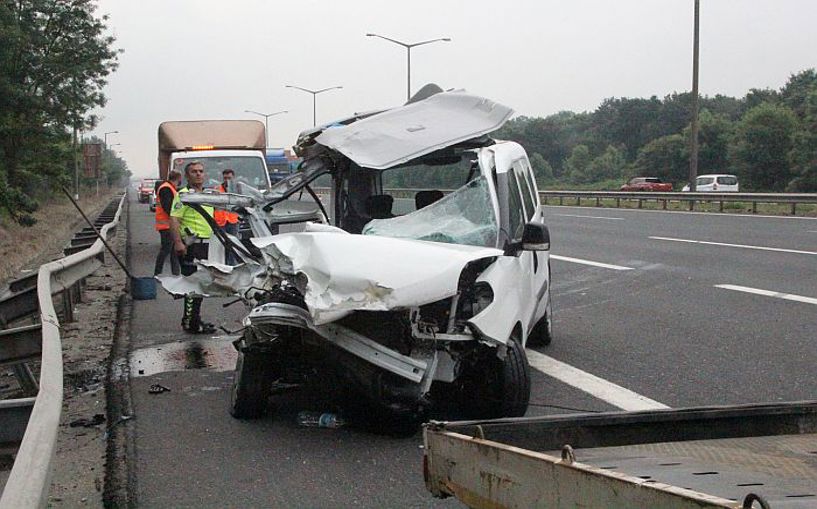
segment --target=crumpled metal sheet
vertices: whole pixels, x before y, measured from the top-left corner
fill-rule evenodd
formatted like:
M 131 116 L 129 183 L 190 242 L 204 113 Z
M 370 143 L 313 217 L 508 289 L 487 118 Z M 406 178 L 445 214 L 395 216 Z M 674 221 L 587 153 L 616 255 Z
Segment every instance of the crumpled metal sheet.
M 298 275 L 306 280 L 302 289 L 307 307 L 317 325 L 336 319 L 339 312 L 364 310 L 379 311 L 417 306 L 437 301 L 456 294 L 461 271 L 469 262 L 483 258 L 500 256 L 502 252 L 494 248 L 489 248 L 327 232 L 304 232 L 283 234 L 264 238 L 253 239 L 253 243 L 261 250 L 271 273 L 282 278 Z
M 264 288 L 269 288 L 272 281 L 268 276 L 266 268 L 262 265 L 252 262 L 231 266 L 205 260 L 199 260 L 195 262 L 198 267 L 198 271 L 189 276 L 155 276 L 167 292 L 176 296 L 214 297 L 243 296 L 244 292 L 251 287 Z
M 309 227 L 311 231 L 251 239 L 264 255 L 264 264 L 247 263 L 232 267 L 207 261 L 196 261 L 199 271 L 187 277 L 156 276 L 165 290 L 176 296 L 190 295 L 206 297 L 241 296 L 251 288 L 271 288 L 285 278 L 302 291 L 306 306 L 316 326 L 339 319 L 348 312 L 361 310 L 380 311 L 417 306 L 438 301 L 456 294 L 461 271 L 470 261 L 502 255 L 498 249 L 371 236 L 353 235 L 325 225 Z
M 452 145 L 487 134 L 500 128 L 514 114 L 512 109 L 485 98 L 468 94 L 461 90 L 436 94 L 427 99 L 389 110 L 363 119 L 346 126 L 328 129 L 314 139 L 319 143 L 341 153 L 362 167 L 376 169 L 386 169 Z

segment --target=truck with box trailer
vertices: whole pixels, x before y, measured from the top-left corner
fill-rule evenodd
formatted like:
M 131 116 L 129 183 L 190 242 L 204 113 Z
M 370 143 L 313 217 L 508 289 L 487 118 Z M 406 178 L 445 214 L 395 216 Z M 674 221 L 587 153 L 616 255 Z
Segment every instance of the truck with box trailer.
M 158 130 L 158 149 L 159 177 L 165 179 L 170 169 L 179 170 L 183 175 L 185 166 L 191 162 L 198 161 L 204 165 L 206 174 L 205 187 L 210 188 L 217 186 L 222 180 L 222 170 L 231 169 L 235 172 L 235 180 L 259 189 L 266 189 L 271 187 L 265 158 L 266 140 L 265 128 L 263 122 L 252 120 L 201 120 L 199 121 L 167 121 L 160 124 Z

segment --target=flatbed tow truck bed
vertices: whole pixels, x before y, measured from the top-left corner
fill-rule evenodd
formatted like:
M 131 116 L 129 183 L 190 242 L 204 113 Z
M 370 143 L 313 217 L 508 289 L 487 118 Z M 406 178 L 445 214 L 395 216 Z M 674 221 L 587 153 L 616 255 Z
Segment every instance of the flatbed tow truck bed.
M 432 422 L 425 426 L 425 476 L 428 489 L 437 497 L 455 496 L 470 507 L 637 508 L 737 508 L 743 507 L 798 508 L 817 508 L 817 401 L 760 405 L 748 405 L 570 415 L 478 421 Z

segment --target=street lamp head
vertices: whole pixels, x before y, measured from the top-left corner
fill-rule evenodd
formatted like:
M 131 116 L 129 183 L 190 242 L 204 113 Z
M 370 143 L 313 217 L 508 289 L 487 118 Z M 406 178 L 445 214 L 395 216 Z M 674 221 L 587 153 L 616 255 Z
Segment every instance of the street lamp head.
M 445 37 L 447 38 L 442 38 L 441 40 L 446 42 L 450 42 L 451 40 L 451 38 Z

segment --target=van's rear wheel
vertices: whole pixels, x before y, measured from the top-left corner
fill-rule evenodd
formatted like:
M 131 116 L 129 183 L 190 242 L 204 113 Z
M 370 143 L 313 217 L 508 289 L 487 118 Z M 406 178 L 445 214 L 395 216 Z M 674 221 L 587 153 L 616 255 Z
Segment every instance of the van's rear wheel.
M 241 349 L 238 354 L 231 393 L 230 408 L 231 415 L 238 419 L 252 419 L 259 418 L 267 413 L 273 375 L 271 363 L 272 357 L 270 353 L 251 349 Z

